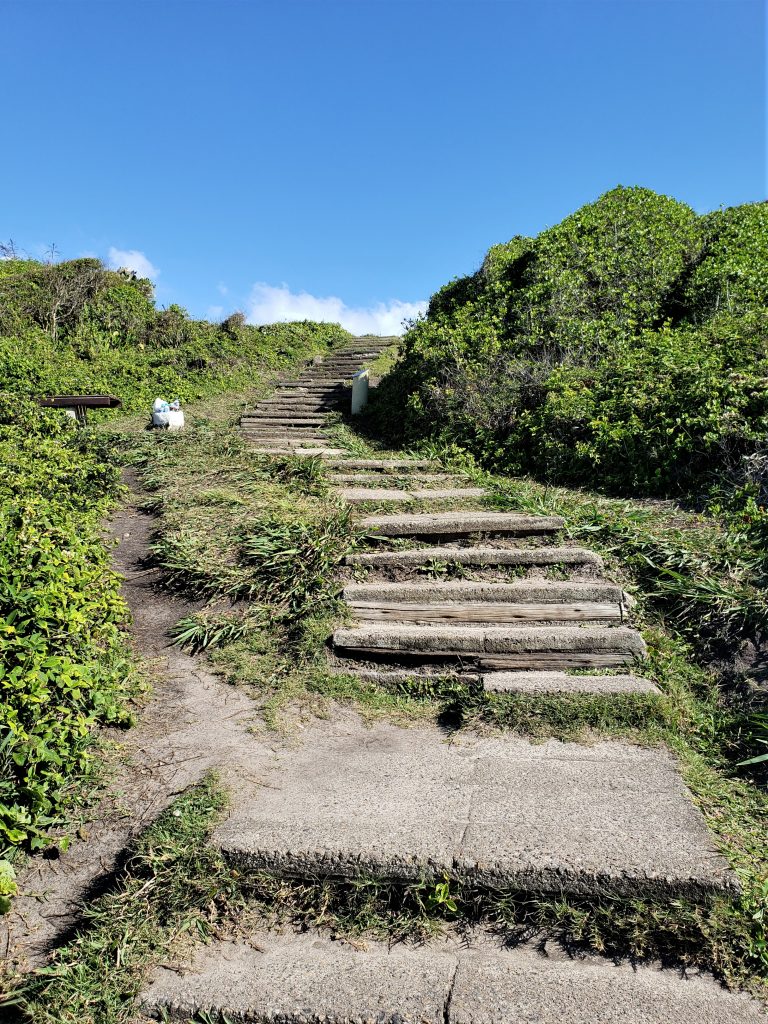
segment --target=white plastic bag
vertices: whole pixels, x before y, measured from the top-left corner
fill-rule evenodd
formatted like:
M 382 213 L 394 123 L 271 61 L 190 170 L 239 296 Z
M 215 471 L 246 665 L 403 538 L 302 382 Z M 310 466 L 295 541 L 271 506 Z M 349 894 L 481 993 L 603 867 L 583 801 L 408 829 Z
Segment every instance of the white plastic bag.
M 180 400 L 176 399 L 170 404 L 166 401 L 158 397 L 153 403 L 152 416 L 152 427 L 173 430 L 178 430 L 184 428 L 184 414 L 180 407 Z

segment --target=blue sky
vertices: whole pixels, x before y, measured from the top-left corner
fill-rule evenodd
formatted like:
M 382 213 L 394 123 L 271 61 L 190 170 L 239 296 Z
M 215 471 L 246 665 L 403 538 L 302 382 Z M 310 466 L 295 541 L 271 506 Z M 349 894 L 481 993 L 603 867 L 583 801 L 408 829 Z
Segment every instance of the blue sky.
M 257 322 L 295 316 L 343 320 L 354 329 L 391 331 L 443 282 L 477 267 L 489 245 L 517 234 L 533 234 L 617 184 L 643 184 L 704 210 L 766 198 L 765 4 L 760 0 L 283 0 L 55 0 L 0 0 L 0 33 L 5 81 L 0 175 L 0 238 L 11 238 L 33 256 L 53 242 L 64 259 L 88 253 L 152 273 L 161 305 L 179 302 L 197 316 L 218 317 L 241 307 Z

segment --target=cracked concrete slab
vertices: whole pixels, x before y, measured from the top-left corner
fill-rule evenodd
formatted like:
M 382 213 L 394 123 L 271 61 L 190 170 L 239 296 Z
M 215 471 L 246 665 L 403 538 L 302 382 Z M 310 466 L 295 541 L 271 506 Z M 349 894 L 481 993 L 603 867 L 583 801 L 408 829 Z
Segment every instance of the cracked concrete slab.
M 368 729 L 355 717 L 344 725 L 325 728 L 319 723 L 307 729 L 300 748 L 277 754 L 269 769 L 257 764 L 243 783 L 228 817 L 213 838 L 228 860 L 242 869 L 267 870 L 281 875 L 351 877 L 368 875 L 406 881 L 431 874 L 460 873 L 481 884 L 570 893 L 697 897 L 715 891 L 736 891 L 735 879 L 715 847 L 702 816 L 691 801 L 669 752 L 608 741 L 588 747 L 551 740 L 538 746 L 517 738 L 465 736 L 450 743 L 436 726 L 403 729 L 381 722 Z
M 730 993 L 706 975 L 685 976 L 653 966 L 616 965 L 593 957 L 569 958 L 554 946 L 543 952 L 529 948 L 503 949 L 495 940 L 481 936 L 462 943 L 450 936 L 419 947 L 371 942 L 346 944 L 311 931 L 306 934 L 258 932 L 249 941 L 218 941 L 196 949 L 190 969 L 182 973 L 165 967 L 154 972 L 141 998 L 144 1014 L 186 1021 L 198 1015 L 224 1016 L 233 1022 L 267 1024 L 484 1024 L 701 1024 L 757 1024 L 766 1020 L 758 1003 L 747 996 Z

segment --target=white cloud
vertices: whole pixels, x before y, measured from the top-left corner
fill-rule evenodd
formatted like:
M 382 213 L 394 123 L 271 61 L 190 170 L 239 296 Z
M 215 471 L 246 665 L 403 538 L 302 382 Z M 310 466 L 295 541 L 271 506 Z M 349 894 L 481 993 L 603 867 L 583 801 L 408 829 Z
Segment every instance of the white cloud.
M 121 250 L 115 247 L 110 247 L 108 254 L 108 264 L 110 268 L 115 269 L 125 268 L 134 271 L 139 277 L 154 280 L 159 276 L 160 272 L 150 261 L 143 252 L 136 250 Z
M 248 305 L 248 318 L 251 323 L 263 324 L 285 321 L 313 320 L 323 322 L 337 322 L 354 334 L 398 335 L 403 333 L 403 320 L 413 318 L 426 310 L 427 302 L 407 302 L 392 300 L 387 303 L 381 302 L 369 307 L 349 307 L 337 296 L 318 297 L 306 292 L 292 293 L 286 283 L 278 287 L 259 281 L 253 286 Z

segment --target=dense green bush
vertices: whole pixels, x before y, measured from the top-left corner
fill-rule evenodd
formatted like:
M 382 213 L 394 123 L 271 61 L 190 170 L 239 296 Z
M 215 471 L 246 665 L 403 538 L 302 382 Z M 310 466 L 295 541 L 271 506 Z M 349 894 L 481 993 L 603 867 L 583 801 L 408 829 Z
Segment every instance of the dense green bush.
M 232 314 L 222 325 L 193 320 L 177 305 L 158 311 L 153 302 L 152 284 L 123 271 L 107 271 L 98 260 L 86 259 L 54 264 L 20 260 L 0 260 L 0 378 L 4 390 L 31 397 L 54 393 L 111 393 L 121 398 L 127 411 L 148 411 L 155 396 L 180 397 L 184 403 L 228 390 L 244 389 L 271 372 L 329 349 L 349 335 L 337 325 L 305 322 L 258 327 L 246 324 L 242 314 Z
M 768 474 L 761 460 L 768 425 L 768 204 L 754 204 L 698 216 L 684 204 L 641 188 L 617 188 L 538 236 L 492 247 L 478 272 L 444 286 L 431 300 L 428 311 L 405 335 L 402 360 L 380 388 L 381 427 L 403 440 L 437 435 L 462 443 L 489 466 L 508 472 L 525 472 L 553 482 L 590 486 L 614 493 L 697 496 L 717 485 L 760 499 Z M 393 424 L 384 416 L 394 401 L 406 405 L 406 415 Z
M 80 428 L 58 411 L 42 412 L 32 398 L 54 393 L 112 393 L 122 398 L 124 410 L 147 412 L 156 395 L 188 401 L 263 385 L 274 372 L 325 352 L 349 336 L 337 325 L 302 323 L 252 327 L 236 312 L 220 325 L 191 320 L 179 306 L 156 310 L 150 283 L 125 272 L 107 271 L 97 259 L 54 264 L 0 259 L 0 703 L 0 912 L 6 909 L 14 887 L 9 851 L 38 849 L 51 841 L 80 782 L 92 767 L 92 732 L 97 726 L 125 722 L 131 669 L 124 633 L 127 615 L 100 531 L 100 523 L 119 493 L 120 457 L 105 433 Z
M 46 843 L 47 830 L 59 823 L 62 806 L 77 779 L 88 770 L 90 734 L 95 724 L 124 722 L 128 664 L 121 628 L 127 613 L 98 531 L 99 520 L 114 499 L 120 474 L 101 441 L 56 413 L 41 414 L 31 401 L 0 400 L 0 692 L 0 849 L 21 845 L 34 849 Z

